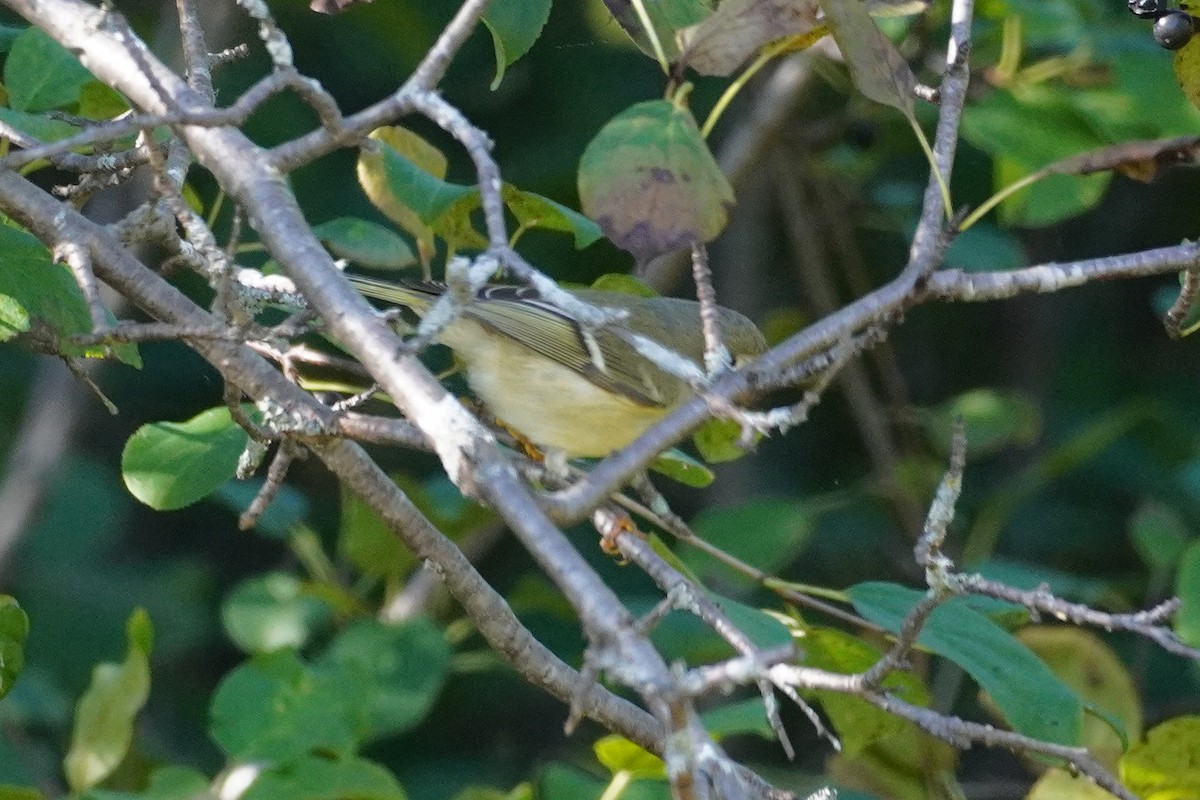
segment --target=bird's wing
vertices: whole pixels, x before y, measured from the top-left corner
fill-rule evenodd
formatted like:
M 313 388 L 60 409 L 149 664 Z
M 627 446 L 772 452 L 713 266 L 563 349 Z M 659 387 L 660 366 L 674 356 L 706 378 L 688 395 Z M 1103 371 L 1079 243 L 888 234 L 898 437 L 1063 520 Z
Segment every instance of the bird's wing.
M 664 407 L 672 404 L 679 394 L 683 383 L 654 366 L 618 336 L 607 330 L 589 331 L 559 308 L 541 299 L 535 294 L 518 290 L 511 293 L 496 291 L 515 287 L 492 287 L 485 300 L 468 306 L 464 312 L 494 332 L 507 336 L 580 375 L 600 388 L 625 397 L 637 404 L 649 407 Z

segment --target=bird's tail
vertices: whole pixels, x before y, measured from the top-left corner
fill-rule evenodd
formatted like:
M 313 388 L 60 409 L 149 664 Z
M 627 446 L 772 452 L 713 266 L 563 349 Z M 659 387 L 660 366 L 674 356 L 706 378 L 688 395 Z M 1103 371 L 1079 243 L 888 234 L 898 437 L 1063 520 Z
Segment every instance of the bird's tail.
M 366 297 L 405 307 L 422 316 L 444 291 L 444 285 L 436 282 L 404 280 L 397 282 L 391 282 L 355 275 L 346 275 L 351 283 Z

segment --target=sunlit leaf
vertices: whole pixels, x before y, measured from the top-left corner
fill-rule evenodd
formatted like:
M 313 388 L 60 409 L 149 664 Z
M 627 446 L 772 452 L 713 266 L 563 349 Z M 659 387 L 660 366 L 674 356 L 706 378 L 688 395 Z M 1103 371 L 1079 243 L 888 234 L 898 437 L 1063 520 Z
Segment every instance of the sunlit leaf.
M 572 234 L 576 249 L 583 249 L 602 237 L 603 233 L 597 224 L 583 215 L 567 207 L 534 193 L 521 190 L 510 184 L 505 184 L 502 190 L 502 196 L 506 205 L 522 227 L 547 229 Z
M 1200 716 L 1183 716 L 1165 721 L 1149 731 L 1144 742 L 1137 744 L 1121 759 L 1119 773 L 1122 783 L 1137 797 L 1170 799 L 1200 797 Z
M 1175 52 L 1173 59 L 1173 64 L 1176 77 L 1184 94 L 1193 105 L 1200 109 L 1200 36 L 1193 36 L 1184 46 Z
M 242 582 L 226 599 L 221 608 L 222 623 L 228 636 L 239 648 L 248 653 L 269 652 L 283 648 L 299 648 L 308 642 L 315 630 L 331 616 L 329 607 L 305 590 L 304 584 L 290 573 L 270 572 L 253 576 Z
M 1025 796 L 1024 800 L 1113 800 L 1113 795 L 1097 785 L 1090 777 L 1080 774 L 1074 774 L 1062 769 L 1055 768 L 1046 771 Z
M 112 773 L 125 757 L 132 741 L 134 718 L 148 699 L 150 684 L 149 656 L 154 632 L 145 610 L 138 609 L 130 616 L 127 626 L 128 651 L 123 663 L 104 663 L 96 666 L 91 683 L 77 706 L 70 748 L 64 760 L 64 772 L 73 791 L 78 792 L 94 786 Z
M 129 103 L 120 93 L 103 82 L 94 80 L 84 83 L 80 90 L 78 114 L 87 119 L 104 120 L 113 118 L 129 110 Z
M 161 422 L 143 425 L 127 440 L 122 456 L 122 473 L 127 488 L 140 501 L 157 510 L 171 510 L 189 505 L 207 496 L 235 475 L 238 461 L 248 439 L 246 432 L 233 421 L 227 407 L 217 407 L 203 412 L 183 423 Z
M 662 759 L 622 736 L 611 734 L 598 739 L 593 745 L 593 750 L 599 762 L 612 773 L 627 773 L 634 778 L 666 778 L 665 766 Z
M 407 180 L 403 179 L 404 171 L 392 166 L 391 171 L 400 171 L 401 175 L 393 179 L 389 170 L 386 146 L 426 176 L 439 181 L 446 175 L 447 160 L 440 150 L 415 133 L 399 126 L 376 128 L 369 136 L 381 146 L 378 150 L 364 148 L 359 156 L 356 172 L 360 184 L 370 200 L 381 212 L 416 239 L 422 263 L 429 263 L 434 253 L 434 234 L 428 223 L 412 206 L 409 199 L 414 189 L 410 184 L 421 176 Z
M 637 103 L 610 120 L 585 149 L 579 167 L 579 191 L 584 214 L 595 220 L 613 242 L 634 255 L 640 262 L 698 241 L 709 241 L 723 230 L 733 201 L 733 191 L 706 146 L 689 111 L 664 100 Z
M 750 451 L 741 444 L 743 429 L 736 420 L 712 418 L 706 421 L 692 434 L 692 441 L 705 462 L 712 464 L 728 462 L 744 456 Z M 757 433 L 751 443 L 755 442 L 762 436 Z
M 605 291 L 614 291 L 641 297 L 660 297 L 660 293 L 640 279 L 635 276 L 621 273 L 606 273 L 598 278 L 591 284 L 590 288 Z
M 1194 647 L 1200 647 L 1200 542 L 1194 542 L 1187 548 L 1181 559 L 1176 577 L 1175 592 L 1182 604 L 1174 619 L 1175 631 L 1184 642 Z
M 899 718 L 885 712 L 850 694 L 821 691 L 811 693 L 820 703 L 830 720 L 847 756 L 853 757 L 874 743 L 899 733 L 908 724 Z M 809 627 L 796 643 L 805 653 L 804 665 L 848 675 L 861 672 L 877 662 L 883 653 L 846 632 L 831 628 Z M 929 693 L 913 673 L 897 671 L 890 674 L 884 685 L 889 692 L 912 704 L 926 706 L 930 703 Z
M 13 597 L 6 595 L 0 595 L 0 699 L 8 694 L 24 666 L 25 660 L 25 644 L 29 630 L 29 619 Z

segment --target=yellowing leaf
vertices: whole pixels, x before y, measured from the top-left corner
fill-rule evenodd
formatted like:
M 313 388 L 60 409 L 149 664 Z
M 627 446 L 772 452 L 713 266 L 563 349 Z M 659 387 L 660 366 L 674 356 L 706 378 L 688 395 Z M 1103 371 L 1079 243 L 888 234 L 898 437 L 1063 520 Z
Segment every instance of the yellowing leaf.
M 606 124 L 584 151 L 579 170 L 579 192 L 584 213 L 599 224 L 604 233 L 618 246 L 633 254 L 640 263 L 697 241 L 709 241 L 719 234 L 726 224 L 728 210 L 734 201 L 732 189 L 706 146 L 690 113 L 665 100 L 641 102 L 623 111 Z
M 1021 630 L 1016 637 L 1049 665 L 1056 675 L 1090 704 L 1111 715 L 1124 726 L 1127 739 L 1136 741 L 1141 735 L 1142 720 L 1139 697 L 1130 674 L 1115 653 L 1096 634 L 1076 628 L 1061 626 L 1031 626 Z M 1122 739 L 1105 720 L 1088 714 L 1083 721 L 1083 743 L 1093 755 L 1111 767 L 1116 764 L 1123 750 Z
M 724 0 L 712 15 L 700 23 L 680 31 L 679 38 L 682 48 L 681 61 L 703 75 L 728 76 L 763 46 L 771 42 L 810 30 L 814 27 L 817 8 L 816 0 Z
M 429 263 L 434 252 L 433 231 L 389 179 L 385 152 L 381 149 L 375 151 L 363 150 L 358 159 L 357 174 L 360 184 L 371 201 L 386 216 L 417 239 L 418 250 L 422 263 Z M 440 150 L 415 133 L 399 126 L 377 128 L 370 134 L 370 138 L 394 150 L 418 168 L 436 179 L 441 180 L 446 174 L 447 160 Z
M 1135 794 L 1141 797 L 1168 798 L 1187 798 L 1200 796 L 1200 716 L 1186 716 L 1169 720 L 1151 729 L 1144 742 L 1134 747 L 1121 759 L 1119 775 L 1122 782 Z
M 1047 771 L 1035 784 L 1026 796 L 1025 800 L 1113 800 L 1113 795 L 1098 786 L 1088 777 L 1081 775 L 1072 775 L 1064 770 L 1055 768 Z
M 1173 63 L 1176 76 L 1182 90 L 1185 95 L 1194 106 L 1200 109 L 1200 36 L 1193 36 L 1184 46 L 1175 52 Z

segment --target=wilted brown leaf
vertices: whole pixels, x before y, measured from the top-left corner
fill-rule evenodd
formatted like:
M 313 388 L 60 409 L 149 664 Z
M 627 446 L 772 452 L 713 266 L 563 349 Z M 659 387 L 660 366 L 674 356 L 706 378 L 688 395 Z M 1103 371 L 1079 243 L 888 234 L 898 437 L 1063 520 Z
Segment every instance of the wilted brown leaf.
M 810 30 L 816 25 L 817 0 L 724 0 L 712 15 L 703 21 L 679 32 L 680 62 L 703 75 L 727 76 L 768 43 Z

